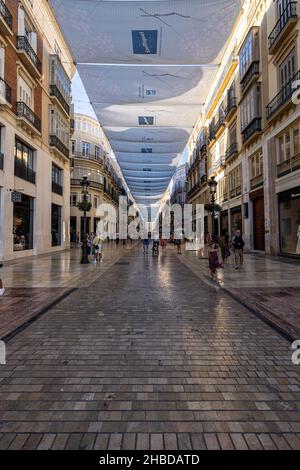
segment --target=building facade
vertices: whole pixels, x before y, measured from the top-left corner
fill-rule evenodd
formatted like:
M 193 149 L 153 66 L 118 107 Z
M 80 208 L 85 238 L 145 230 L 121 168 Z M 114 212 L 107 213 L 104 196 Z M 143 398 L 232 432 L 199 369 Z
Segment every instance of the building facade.
M 0 2 L 0 204 L 0 258 L 5 260 L 45 253 L 66 248 L 69 244 L 69 191 L 70 169 L 70 89 L 71 79 L 75 71 L 72 57 L 62 33 L 46 0 L 7 0 Z
M 207 182 L 213 175 L 218 182 L 217 199 L 220 210 L 217 215 L 216 225 L 218 234 L 225 228 L 231 236 L 236 228 L 241 229 L 248 249 L 263 251 L 272 255 L 300 256 L 300 110 L 298 93 L 300 86 L 300 35 L 300 5 L 298 1 L 280 0 L 245 0 L 243 9 L 226 47 L 221 65 L 188 145 L 189 151 L 188 176 L 188 201 L 194 203 L 207 203 L 211 200 Z M 211 216 L 206 212 L 206 230 L 211 232 Z
M 89 116 L 77 113 L 74 116 L 75 126 L 71 141 L 73 166 L 71 176 L 71 191 L 70 198 L 71 212 L 70 216 L 71 235 L 71 239 L 75 240 L 75 237 L 82 239 L 83 235 L 83 213 L 78 207 L 78 203 L 81 202 L 83 197 L 81 183 L 83 176 L 87 176 L 89 181 L 88 198 L 91 205 L 91 208 L 87 215 L 87 233 L 96 232 L 97 225 L 100 220 L 98 209 L 100 205 L 106 203 L 111 204 L 118 209 L 119 201 L 119 196 L 126 194 L 119 171 L 115 162 L 110 158 L 111 150 L 108 142 L 97 120 Z

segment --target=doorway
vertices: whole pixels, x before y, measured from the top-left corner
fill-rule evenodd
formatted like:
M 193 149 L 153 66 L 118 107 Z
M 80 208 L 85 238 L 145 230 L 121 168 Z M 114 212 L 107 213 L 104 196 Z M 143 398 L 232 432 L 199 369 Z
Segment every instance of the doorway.
M 253 226 L 254 248 L 256 250 L 265 251 L 265 231 L 264 208 L 264 197 L 260 196 L 252 200 L 253 208 Z

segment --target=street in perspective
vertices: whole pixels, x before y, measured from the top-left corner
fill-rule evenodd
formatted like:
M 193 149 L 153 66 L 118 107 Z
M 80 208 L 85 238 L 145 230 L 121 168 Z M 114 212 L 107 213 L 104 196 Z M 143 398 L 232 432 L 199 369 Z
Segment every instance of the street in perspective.
M 300 70 L 300 2 L 287 0 L 0 0 L 0 451 L 75 451 L 74 463 L 135 469 L 143 465 L 199 465 L 230 460 L 232 469 L 240 455 L 254 465 L 268 458 L 280 463 L 281 451 L 300 451 Z M 22 455 L 20 462 L 32 463 L 45 453 L 5 452 L 5 456 Z M 64 453 L 48 452 L 51 463 L 56 463 Z M 293 453 L 284 453 L 285 464 Z

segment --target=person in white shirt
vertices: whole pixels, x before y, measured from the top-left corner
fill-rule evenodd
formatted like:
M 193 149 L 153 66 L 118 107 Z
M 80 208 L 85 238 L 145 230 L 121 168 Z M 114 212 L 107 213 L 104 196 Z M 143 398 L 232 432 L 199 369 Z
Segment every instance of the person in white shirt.
M 97 264 L 98 262 L 102 262 L 103 243 L 103 241 L 99 235 L 96 235 L 93 240 L 94 256 L 94 263 Z

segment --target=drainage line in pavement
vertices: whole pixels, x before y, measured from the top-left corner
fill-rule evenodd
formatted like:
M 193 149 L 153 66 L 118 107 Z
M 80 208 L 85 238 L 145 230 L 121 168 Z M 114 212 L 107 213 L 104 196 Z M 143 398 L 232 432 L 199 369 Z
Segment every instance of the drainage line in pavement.
M 267 318 L 260 312 L 242 300 L 230 291 L 225 288 L 221 286 L 220 287 L 221 289 L 241 305 L 245 307 L 249 312 L 253 314 L 260 319 L 265 323 L 270 326 L 278 333 L 283 337 L 290 342 L 292 342 L 297 338 L 292 335 L 271 320 Z
M 45 307 L 32 317 L 3 337 L 0 339 L 6 343 L 7 343 L 22 331 L 32 324 L 34 322 L 39 318 L 46 313 L 55 306 L 70 295 L 78 289 L 76 288 L 72 288 L 67 292 L 63 294 L 56 299 L 48 305 Z

